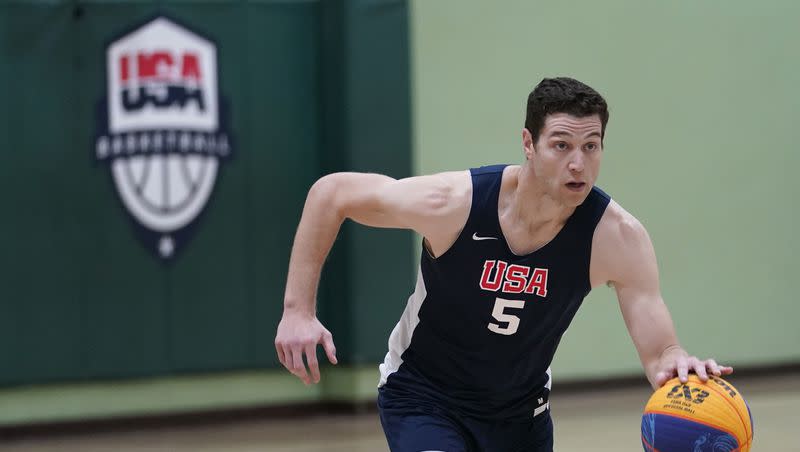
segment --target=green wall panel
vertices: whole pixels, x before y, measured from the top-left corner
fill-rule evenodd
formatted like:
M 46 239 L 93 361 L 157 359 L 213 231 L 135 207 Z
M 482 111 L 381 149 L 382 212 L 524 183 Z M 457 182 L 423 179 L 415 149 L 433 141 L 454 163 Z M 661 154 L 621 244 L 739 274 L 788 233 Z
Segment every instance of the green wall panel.
M 247 27 L 242 25 L 248 11 L 234 7 L 223 8 L 212 3 L 183 5 L 176 3 L 163 6 L 167 14 L 187 21 L 216 41 L 220 94 L 229 104 L 228 118 L 234 149 L 232 158 L 221 164 L 214 193 L 206 206 L 205 214 L 180 260 L 168 269 L 168 306 L 170 330 L 169 344 L 174 371 L 191 371 L 241 367 L 249 364 L 250 329 L 244 327 L 249 317 L 247 255 L 248 249 L 246 231 L 249 212 L 247 208 L 247 157 L 254 152 L 261 152 L 252 141 L 240 138 L 246 129 L 237 121 L 245 115 L 249 101 L 261 99 L 261 93 L 248 91 L 250 87 L 241 83 L 249 68 L 243 58 L 249 52 Z M 266 26 L 264 39 L 272 37 Z M 265 78 L 262 83 L 271 84 L 272 80 Z M 287 64 L 283 60 L 273 64 Z
M 351 121 L 350 166 L 353 170 L 385 173 L 397 178 L 410 176 L 411 124 L 408 43 L 408 20 L 406 3 L 402 1 L 361 1 L 351 3 L 352 20 L 348 25 L 350 68 L 348 83 L 350 98 L 349 116 Z M 398 319 L 414 286 L 414 264 L 410 250 L 413 243 L 411 231 L 358 228 L 354 232 L 353 253 L 348 268 L 353 269 L 350 278 L 354 305 L 351 314 L 354 326 L 354 343 L 358 345 L 354 358 L 355 363 L 382 361 L 387 349 L 388 336 Z
M 284 289 L 291 245 L 304 203 L 306 192 L 321 173 L 320 153 L 328 152 L 320 138 L 321 107 L 320 102 L 321 79 L 320 46 L 320 5 L 314 1 L 292 5 L 276 3 L 268 8 L 251 6 L 248 12 L 248 74 L 240 82 L 249 93 L 261 93 L 259 98 L 251 100 L 241 117 L 248 123 L 249 139 L 255 148 L 244 163 L 248 185 L 247 211 L 253 213 L 247 220 L 248 268 L 250 315 L 247 323 L 251 332 L 251 362 L 263 366 L 279 366 L 274 345 L 275 332 L 282 312 Z M 263 29 L 270 29 L 270 39 L 263 39 Z
M 86 230 L 82 239 L 84 251 L 77 255 L 76 266 L 84 268 L 86 322 L 82 334 L 87 356 L 83 376 L 88 378 L 151 375 L 169 371 L 171 366 L 169 349 L 163 346 L 169 339 L 167 278 L 149 250 L 144 248 L 136 237 L 131 219 L 117 196 L 109 169 L 103 164 L 94 163 L 92 151 L 96 124 L 95 105 L 105 93 L 105 46 L 136 23 L 140 23 L 151 13 L 145 4 L 120 5 L 114 11 L 97 4 L 86 4 L 73 9 L 69 16 L 72 20 L 74 33 L 79 39 L 75 48 L 79 95 L 72 116 L 72 127 L 80 134 L 72 146 L 75 153 L 86 157 L 75 170 L 93 195 L 89 197 L 75 197 L 84 207 Z
M 336 111 L 341 113 L 328 116 L 334 121 L 324 124 L 324 136 L 332 146 L 322 161 L 325 172 L 342 171 L 358 171 L 382 173 L 397 178 L 411 175 L 410 140 L 410 101 L 407 2 L 386 0 L 382 1 L 353 0 L 325 3 L 323 36 L 332 37 L 324 45 L 328 54 L 323 61 L 328 88 L 325 94 L 326 112 Z M 343 227 L 324 272 L 323 279 L 327 304 L 319 308 L 325 316 L 344 363 L 372 363 L 381 361 L 386 352 L 388 336 L 398 319 L 408 296 L 413 289 L 412 235 L 409 231 L 369 229 L 348 221 Z M 330 89 L 334 84 L 342 86 L 340 90 Z
M 6 154 L 3 171 L 11 172 L 7 203 L 16 214 L 4 216 L 3 291 L 5 317 L 13 322 L 11 342 L 19 345 L 7 355 L 22 362 L 4 369 L 1 379 L 56 378 L 79 378 L 94 374 L 164 371 L 165 357 L 157 352 L 165 338 L 162 322 L 163 284 L 157 268 L 147 269 L 151 259 L 129 240 L 127 221 L 117 203 L 107 172 L 94 167 L 89 142 L 94 126 L 93 103 L 101 92 L 87 89 L 87 70 L 93 59 L 85 57 L 81 28 L 71 8 L 10 5 L 12 21 L 7 22 L 3 40 L 10 48 L 10 55 L 4 59 L 15 82 L 4 101 L 10 119 L 7 124 L 8 148 L 19 152 Z M 142 336 L 143 326 L 157 327 L 147 336 Z M 128 353 L 119 353 L 121 344 Z
M 18 2 L 0 4 L 0 78 L 5 105 L 0 115 L 0 142 L 5 150 L 0 167 L 4 205 L 13 213 L 3 215 L 0 260 L 0 385 L 58 381 L 170 375 L 255 368 L 278 368 L 273 342 L 280 315 L 289 254 L 307 190 L 320 175 L 340 169 L 378 171 L 400 177 L 410 174 L 410 134 L 406 2 L 389 1 L 111 2 Z M 221 163 L 213 192 L 173 262 L 163 262 L 138 239 L 139 230 L 117 196 L 108 165 L 95 162 L 92 150 L 97 128 L 95 105 L 106 95 L 105 52 L 108 43 L 161 13 L 216 42 L 220 97 L 228 102 L 227 119 L 235 150 L 231 159 Z M 341 338 L 340 361 L 373 363 L 383 356 L 386 338 L 397 317 L 385 307 L 401 309 L 410 285 L 410 234 L 394 231 L 349 231 L 349 225 L 340 238 L 328 266 L 320 299 L 320 317 Z M 394 257 L 381 267 L 373 265 L 377 247 Z M 373 295 L 379 291 L 389 304 Z

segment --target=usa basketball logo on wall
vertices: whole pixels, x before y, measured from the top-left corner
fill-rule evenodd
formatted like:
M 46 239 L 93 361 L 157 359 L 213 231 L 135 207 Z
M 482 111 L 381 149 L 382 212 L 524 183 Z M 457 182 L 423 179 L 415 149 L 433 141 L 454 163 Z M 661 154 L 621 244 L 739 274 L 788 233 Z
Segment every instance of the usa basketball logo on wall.
M 188 238 L 190 227 L 204 208 L 214 188 L 221 163 L 231 157 L 231 140 L 226 127 L 223 103 L 218 92 L 218 76 L 216 45 L 206 38 L 162 16 L 154 19 L 109 44 L 106 50 L 106 66 L 107 96 L 98 103 L 99 126 L 94 149 L 95 159 L 108 165 L 116 191 L 122 203 L 136 222 L 138 231 L 149 247 L 161 257 L 168 260 Z

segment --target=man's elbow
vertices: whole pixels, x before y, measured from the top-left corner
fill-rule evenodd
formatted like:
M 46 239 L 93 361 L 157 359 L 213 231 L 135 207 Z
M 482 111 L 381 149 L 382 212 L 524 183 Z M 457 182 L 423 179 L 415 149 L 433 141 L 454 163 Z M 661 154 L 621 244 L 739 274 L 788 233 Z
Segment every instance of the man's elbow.
M 341 222 L 348 218 L 356 220 L 361 217 L 368 217 L 381 212 L 383 207 L 380 194 L 388 182 L 395 181 L 387 176 L 368 173 L 346 172 L 327 174 L 316 181 L 309 191 L 308 200 L 312 199 L 325 210 L 336 215 Z
M 310 206 L 315 206 L 336 214 L 342 221 L 345 217 L 345 207 L 342 201 L 343 188 L 346 181 L 347 173 L 331 173 L 320 178 L 311 186 L 308 192 L 306 200 L 306 209 Z

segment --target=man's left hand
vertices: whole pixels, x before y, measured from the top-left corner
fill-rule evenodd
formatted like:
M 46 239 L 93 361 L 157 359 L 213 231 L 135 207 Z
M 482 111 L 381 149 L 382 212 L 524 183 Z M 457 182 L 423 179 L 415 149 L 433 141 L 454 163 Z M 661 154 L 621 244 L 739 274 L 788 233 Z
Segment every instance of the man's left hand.
M 686 383 L 690 372 L 695 373 L 705 383 L 708 379 L 710 374 L 717 376 L 728 375 L 733 372 L 733 368 L 728 366 L 721 366 L 713 359 L 701 360 L 694 356 L 689 356 L 682 348 L 677 347 L 666 350 L 662 355 L 655 376 L 655 381 L 656 387 L 661 387 L 669 380 L 677 376 L 682 383 Z

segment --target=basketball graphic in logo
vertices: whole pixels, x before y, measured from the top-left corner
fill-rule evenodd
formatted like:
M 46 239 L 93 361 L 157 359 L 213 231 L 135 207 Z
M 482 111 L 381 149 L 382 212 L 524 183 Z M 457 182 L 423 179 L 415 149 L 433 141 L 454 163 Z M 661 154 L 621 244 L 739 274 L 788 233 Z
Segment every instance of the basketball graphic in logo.
M 231 156 L 230 138 L 225 127 L 218 90 L 216 48 L 214 43 L 164 17 L 158 17 L 109 44 L 106 52 L 107 98 L 102 100 L 98 109 L 100 124 L 94 151 L 96 159 L 109 165 L 115 188 L 123 204 L 145 233 L 146 241 L 163 258 L 172 258 L 182 234 L 204 208 L 213 190 L 221 162 Z

